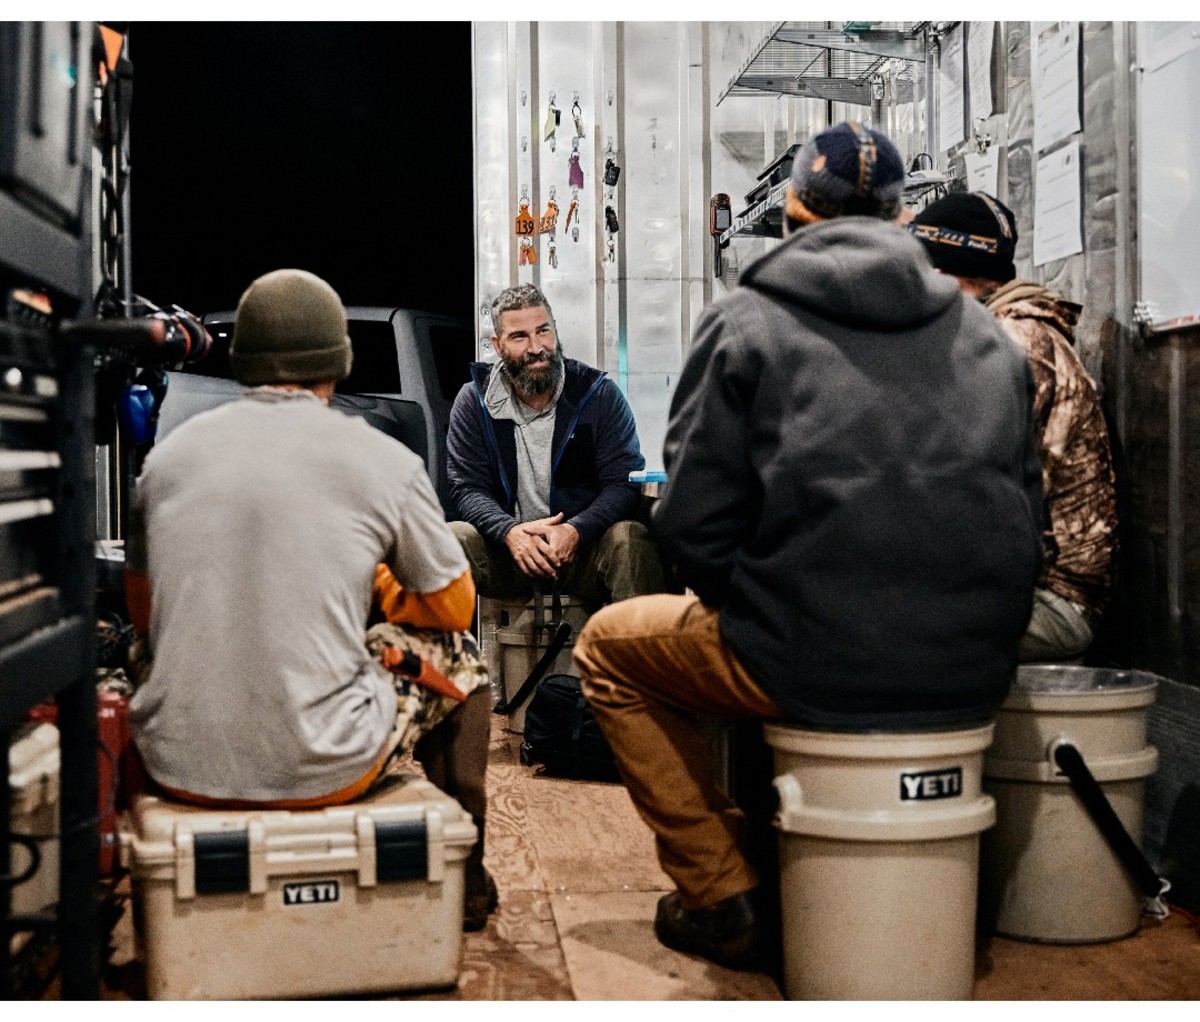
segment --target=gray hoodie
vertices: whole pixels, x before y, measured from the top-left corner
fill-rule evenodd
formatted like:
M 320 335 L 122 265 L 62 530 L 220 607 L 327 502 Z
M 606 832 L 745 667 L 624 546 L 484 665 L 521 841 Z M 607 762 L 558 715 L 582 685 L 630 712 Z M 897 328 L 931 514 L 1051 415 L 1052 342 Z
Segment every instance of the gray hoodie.
M 935 273 L 919 242 L 895 224 L 864 217 L 845 217 L 806 227 L 748 267 L 737 290 L 705 310 L 673 399 L 664 453 L 670 484 L 655 510 L 655 531 L 678 563 L 684 580 L 708 605 L 719 607 L 721 634 L 754 679 L 788 714 L 813 726 L 856 729 L 949 726 L 982 720 L 1002 701 L 1015 674 L 1017 643 L 1028 622 L 1040 560 L 1040 470 L 1029 427 L 1033 387 L 1027 359 L 979 303 L 962 297 L 953 279 Z

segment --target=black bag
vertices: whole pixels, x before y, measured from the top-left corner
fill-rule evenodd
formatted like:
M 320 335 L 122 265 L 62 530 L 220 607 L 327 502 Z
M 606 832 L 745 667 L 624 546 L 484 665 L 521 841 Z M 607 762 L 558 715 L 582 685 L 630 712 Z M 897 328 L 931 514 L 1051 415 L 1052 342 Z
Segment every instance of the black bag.
M 555 673 L 545 678 L 532 697 L 525 715 L 523 743 L 520 748 L 520 757 L 523 764 L 541 763 L 548 774 L 580 779 L 620 782 L 614 756 L 581 690 L 579 677 Z

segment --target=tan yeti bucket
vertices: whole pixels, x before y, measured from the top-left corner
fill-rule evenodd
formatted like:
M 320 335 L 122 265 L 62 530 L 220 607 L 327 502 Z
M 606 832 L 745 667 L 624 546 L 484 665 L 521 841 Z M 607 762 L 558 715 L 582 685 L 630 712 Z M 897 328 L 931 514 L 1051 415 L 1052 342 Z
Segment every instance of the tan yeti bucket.
M 1154 702 L 1157 680 L 1145 672 L 1047 664 L 1021 666 L 1013 689 L 998 714 L 994 743 L 984 761 L 984 787 L 997 801 L 997 827 L 983 841 L 980 913 L 984 925 L 1006 937 L 1052 943 L 1093 943 L 1126 937 L 1139 929 L 1143 895 L 1104 838 L 1055 760 L 1055 748 L 1066 741 L 1075 746 L 1129 835 L 1141 846 L 1144 779 L 1157 768 L 1157 750 L 1146 742 L 1148 707 Z
M 774 822 L 780 833 L 780 879 L 785 993 L 791 999 L 968 999 L 972 996 L 980 832 L 994 823 L 994 802 L 981 791 L 982 755 L 992 738 L 992 724 L 960 731 L 894 734 L 820 732 L 767 724 L 763 731 L 774 752 L 780 806 Z

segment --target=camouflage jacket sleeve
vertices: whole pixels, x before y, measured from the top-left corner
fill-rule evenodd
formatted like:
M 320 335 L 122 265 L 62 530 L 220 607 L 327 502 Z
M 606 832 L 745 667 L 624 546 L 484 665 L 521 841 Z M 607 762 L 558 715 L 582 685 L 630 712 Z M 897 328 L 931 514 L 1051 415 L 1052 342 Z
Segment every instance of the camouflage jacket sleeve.
M 1039 584 L 1097 614 L 1104 608 L 1110 589 L 1116 538 L 1116 497 L 1108 432 L 1096 386 L 1049 309 L 1023 309 L 1023 303 L 1000 312 L 999 319 L 1029 357 L 1036 388 L 1033 410 L 1035 433 L 1039 441 L 1043 480 L 1046 561 Z

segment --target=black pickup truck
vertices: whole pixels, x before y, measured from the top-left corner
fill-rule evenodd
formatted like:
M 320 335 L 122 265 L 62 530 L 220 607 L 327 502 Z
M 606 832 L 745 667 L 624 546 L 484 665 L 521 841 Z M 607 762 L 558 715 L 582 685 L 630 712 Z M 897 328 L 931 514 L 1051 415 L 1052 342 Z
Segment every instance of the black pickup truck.
M 445 510 L 450 511 L 446 470 L 446 440 L 451 402 L 468 377 L 468 366 L 476 357 L 474 335 L 468 323 L 448 316 L 399 308 L 350 306 L 347 311 L 354 361 L 350 376 L 339 384 L 332 405 L 349 414 L 361 416 L 371 425 L 399 440 L 423 458 Z M 168 373 L 168 390 L 161 409 L 157 434 L 161 440 L 177 425 L 196 414 L 235 398 L 244 390 L 232 377 L 227 354 L 233 331 L 234 312 L 206 314 L 202 319 L 214 342 L 207 357 Z

